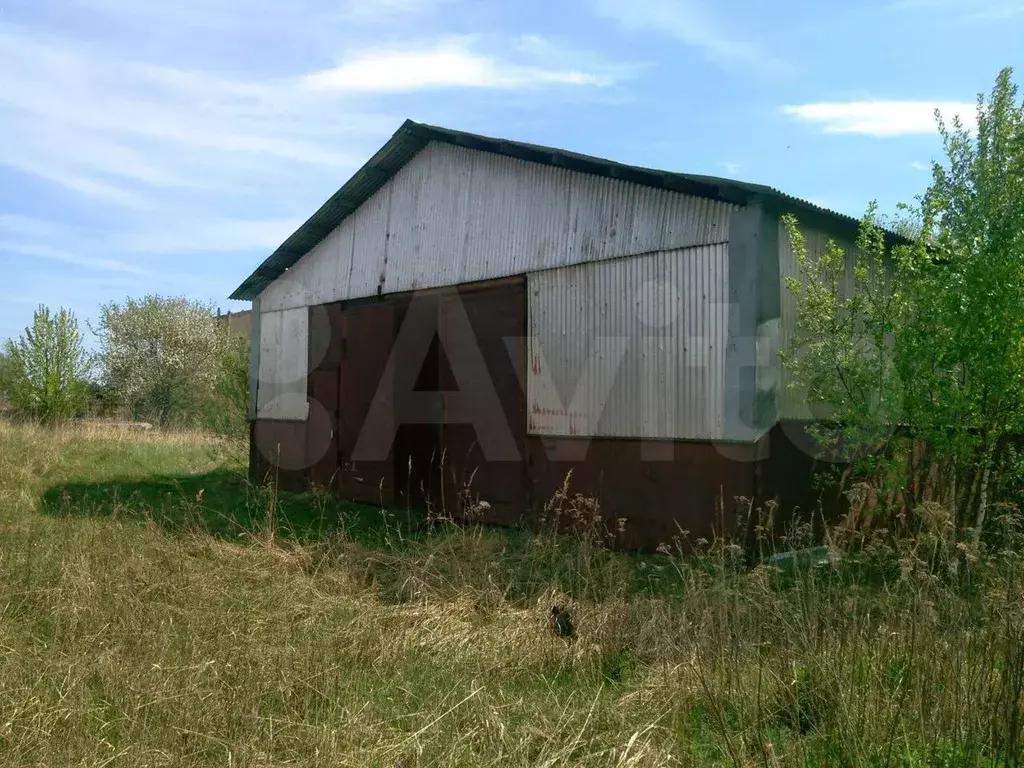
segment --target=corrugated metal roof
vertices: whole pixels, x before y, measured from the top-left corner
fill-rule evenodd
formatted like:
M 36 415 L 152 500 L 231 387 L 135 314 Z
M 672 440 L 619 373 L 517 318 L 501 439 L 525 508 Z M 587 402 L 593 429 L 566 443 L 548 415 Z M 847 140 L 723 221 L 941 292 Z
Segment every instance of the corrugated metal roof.
M 809 211 L 842 220 L 846 225 L 858 223 L 856 219 L 785 194 L 772 187 L 710 176 L 678 173 L 627 165 L 613 161 L 549 147 L 483 136 L 406 120 L 387 143 L 340 189 L 247 278 L 229 298 L 237 300 L 251 300 L 313 248 L 378 190 L 417 153 L 431 141 L 435 141 L 633 183 L 743 205 L 755 198 L 768 198 L 787 209 Z

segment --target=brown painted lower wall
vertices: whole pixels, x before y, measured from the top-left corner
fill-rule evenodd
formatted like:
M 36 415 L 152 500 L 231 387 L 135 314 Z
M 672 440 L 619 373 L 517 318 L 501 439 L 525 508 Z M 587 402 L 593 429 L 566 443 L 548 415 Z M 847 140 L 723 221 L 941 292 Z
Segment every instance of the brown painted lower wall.
M 624 530 L 616 542 L 626 549 L 653 549 L 662 544 L 671 544 L 677 539 L 692 544 L 699 538 L 711 539 L 720 534 L 731 536 L 735 527 L 736 497 L 752 497 L 755 491 L 755 447 L 691 442 L 644 443 L 638 440 L 553 438 L 530 437 L 529 442 L 529 469 L 530 495 L 535 507 L 541 509 L 562 485 L 571 470 L 569 493 L 598 498 L 607 526 L 614 529 L 619 518 L 625 518 Z
M 250 477 L 257 485 L 272 482 L 284 491 L 303 491 L 309 486 L 309 474 L 307 456 L 307 423 L 265 420 L 258 420 L 250 424 Z
M 841 493 L 834 477 L 835 470 L 844 468 L 832 462 L 811 434 L 807 422 L 784 421 L 775 425 L 759 443 L 758 487 L 757 496 L 761 504 L 772 500 L 777 506 L 772 526 L 776 534 L 784 533 L 796 520 L 813 522 L 818 532 L 824 524 L 836 522 L 847 510 L 846 498 Z
M 525 466 L 505 463 L 481 467 L 496 487 L 519 488 L 509 492 L 525 501 L 519 510 L 499 502 L 480 517 L 485 523 L 536 526 L 547 504 L 569 475 L 569 494 L 598 499 L 604 524 L 613 531 L 619 518 L 625 519 L 625 528 L 613 543 L 624 548 L 650 550 L 684 535 L 691 543 L 702 537 L 709 539 L 723 533 L 731 537 L 735 532 L 737 497 L 752 498 L 756 492 L 756 447 L 687 442 L 661 442 L 654 447 L 659 454 L 652 460 L 643 458 L 650 447 L 636 440 L 528 437 Z M 251 465 L 254 482 L 276 481 L 282 490 L 299 491 L 306 489 L 315 470 L 306 468 L 307 424 L 293 422 L 259 421 L 252 424 Z M 436 493 L 431 501 L 437 506 L 441 500 Z
M 822 481 L 832 464 L 815 456 L 814 443 L 801 423 L 778 424 L 756 445 L 675 442 L 643 443 L 637 440 L 527 437 L 525 466 L 505 462 L 482 467 L 494 487 L 519 488 L 508 493 L 525 501 L 518 508 L 498 502 L 480 518 L 492 524 L 536 526 L 549 502 L 569 475 L 569 494 L 598 499 L 604 524 L 614 530 L 619 517 L 625 519 L 625 528 L 613 543 L 624 548 L 650 550 L 685 534 L 690 543 L 722 535 L 743 540 L 745 532 L 738 529 L 737 511 L 762 508 L 769 499 L 779 505 L 773 519 L 779 533 L 795 520 L 834 521 L 845 512 L 845 501 L 833 485 Z M 303 491 L 316 479 L 316 462 L 309 467 L 307 423 L 262 420 L 251 424 L 250 468 L 254 483 L 276 482 L 282 490 Z M 441 501 L 439 486 L 427 489 L 426 499 L 418 494 L 407 500 L 404 488 L 394 487 L 396 503 L 418 506 L 430 500 L 437 509 Z

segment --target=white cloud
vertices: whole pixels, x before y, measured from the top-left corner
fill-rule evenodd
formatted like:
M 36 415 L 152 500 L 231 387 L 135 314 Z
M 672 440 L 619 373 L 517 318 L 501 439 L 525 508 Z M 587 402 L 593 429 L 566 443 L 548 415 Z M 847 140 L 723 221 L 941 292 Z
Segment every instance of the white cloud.
M 993 2 L 982 3 L 971 16 L 977 20 L 996 21 L 1007 20 L 1015 17 L 1024 14 L 1024 3 L 1019 0 L 997 0 Z
M 1024 14 L 1024 0 L 974 0 L 970 3 L 965 3 L 960 0 L 897 0 L 887 7 L 894 12 L 916 12 L 921 11 L 929 13 L 941 12 L 945 14 L 954 14 L 958 17 L 968 20 L 981 22 L 1006 20 Z
M 850 133 L 886 137 L 914 134 L 934 133 L 936 129 L 934 112 L 937 108 L 946 122 L 951 122 L 954 115 L 959 115 L 965 126 L 974 125 L 975 105 L 970 103 L 943 101 L 890 101 L 873 101 L 835 102 L 820 102 L 801 105 L 787 105 L 782 108 L 784 113 L 801 121 L 819 126 L 825 133 Z
M 0 216 L 0 252 L 15 253 L 93 267 L 103 270 L 143 275 L 153 274 L 146 263 L 151 256 L 200 254 L 207 255 L 273 250 L 302 223 L 302 219 L 266 219 L 216 217 L 198 218 L 184 225 L 175 221 L 145 221 L 116 231 L 71 226 L 30 217 L 6 214 Z M 105 255 L 111 253 L 131 255 L 123 259 L 112 259 Z
M 62 250 L 38 243 L 10 242 L 0 240 L 0 254 L 8 253 L 24 256 L 35 257 L 107 271 L 120 272 L 138 275 L 152 275 L 150 271 L 136 265 L 120 260 L 89 256 Z
M 296 162 L 342 164 L 352 159 L 330 147 L 329 136 L 351 135 L 361 121 L 322 100 L 297 97 L 293 82 L 231 80 L 212 74 L 121 60 L 63 44 L 0 28 L 0 57 L 7 65 L 0 69 L 0 108 L 11 111 L 15 120 L 4 128 L 27 140 L 41 130 L 48 157 L 79 157 L 78 163 L 102 163 L 101 169 L 150 183 L 163 183 L 183 176 L 171 163 L 161 163 L 159 150 L 261 154 Z
M 310 74 L 303 79 L 303 84 L 314 91 L 326 89 L 351 92 L 391 93 L 446 88 L 528 88 L 540 86 L 608 86 L 616 81 L 610 74 L 570 69 L 552 69 L 498 60 L 494 57 L 470 50 L 470 38 L 447 39 L 428 46 L 372 49 L 361 53 L 332 68 Z
M 342 4 L 341 16 L 347 20 L 359 23 L 386 23 L 401 17 L 416 17 L 421 16 L 445 4 L 450 4 L 454 0 L 348 0 Z
M 188 227 L 180 227 L 153 225 L 139 231 L 120 233 L 104 240 L 104 245 L 118 251 L 151 254 L 198 253 L 225 253 L 247 251 L 271 251 L 278 246 L 301 225 L 303 219 L 254 219 L 208 218 L 190 222 Z
M 11 13 L 0 14 L 0 174 L 7 172 L 9 210 L 33 210 L 38 218 L 0 214 L 0 263 L 17 266 L 9 292 L 35 293 L 37 283 L 43 300 L 85 307 L 127 293 L 193 290 L 208 296 L 225 295 L 387 139 L 407 116 L 408 93 L 436 93 L 439 98 L 415 102 L 439 123 L 445 114 L 479 114 L 481 91 L 498 93 L 489 108 L 539 119 L 546 103 L 564 104 L 568 94 L 591 100 L 636 73 L 632 68 L 610 65 L 598 52 L 574 50 L 548 37 L 508 35 L 437 37 L 429 13 L 456 0 L 183 0 L 174 3 L 127 0 L 62 0 L 60 25 L 45 26 L 46 16 Z M 0 327 L 24 325 L 12 302 L 0 302 Z
M 592 0 L 598 14 L 613 19 L 626 29 L 650 31 L 670 36 L 684 44 L 702 51 L 711 59 L 722 64 L 740 64 L 761 71 L 781 72 L 790 70 L 790 65 L 756 41 L 729 29 L 735 22 L 717 19 L 706 3 L 695 0 Z
M 281 30 L 298 22 L 315 26 L 343 20 L 346 24 L 371 24 L 390 23 L 402 18 L 418 18 L 453 0 L 291 0 L 285 3 L 274 0 L 177 0 L 173 2 L 139 2 L 135 0 L 68 0 L 69 5 L 100 13 L 117 20 L 126 18 L 193 29 L 202 29 L 219 31 L 250 28 Z
M 81 233 L 70 233 L 63 227 L 30 217 L 12 214 L 0 214 L 0 254 L 13 254 L 90 267 L 98 270 L 139 275 L 151 275 L 150 271 L 136 264 L 103 256 L 103 248 L 93 248 L 89 238 Z
M 5 303 L 11 303 L 26 304 L 36 306 L 43 302 L 38 298 L 32 296 L 20 294 L 0 293 L 0 302 Z
M 48 162 L 40 158 L 26 157 L 12 145 L 0 145 L 0 164 L 55 183 L 65 189 L 78 193 L 95 201 L 131 208 L 143 208 L 149 205 L 144 199 L 126 189 Z
M 915 160 L 909 163 L 909 167 L 914 170 L 921 171 L 927 171 L 931 169 L 931 165 L 930 164 Z
M 371 98 L 432 89 L 535 89 L 540 87 L 599 88 L 626 76 L 622 69 L 540 66 L 505 42 L 514 60 L 498 54 L 502 41 L 453 38 L 433 43 L 370 49 L 343 58 L 337 67 L 292 76 L 244 79 L 188 69 L 128 61 L 58 40 L 40 38 L 0 25 L 0 145 L 0 163 L 39 176 L 95 201 L 137 207 L 155 204 L 150 198 L 187 190 L 193 201 L 197 190 L 222 193 L 240 188 L 267 189 L 296 174 L 296 165 L 305 166 L 307 183 L 328 175 L 341 181 L 405 116 L 387 116 L 375 108 Z M 487 44 L 488 54 L 475 50 Z
M 723 161 L 721 164 L 722 168 L 730 175 L 735 175 L 740 172 L 741 167 L 739 163 L 728 161 Z
M 28 237 L 37 237 L 46 236 L 53 232 L 52 227 L 45 222 L 31 217 L 14 214 L 0 214 L 0 234 L 9 236 Z

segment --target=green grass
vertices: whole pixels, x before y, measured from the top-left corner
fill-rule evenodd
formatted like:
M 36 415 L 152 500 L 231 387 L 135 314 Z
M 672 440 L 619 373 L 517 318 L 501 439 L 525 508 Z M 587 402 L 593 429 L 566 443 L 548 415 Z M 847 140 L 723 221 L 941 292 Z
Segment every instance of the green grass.
M 769 570 L 734 571 L 731 552 L 712 546 L 694 559 L 670 553 L 647 557 L 611 553 L 589 541 L 476 526 L 422 528 L 418 514 L 345 504 L 322 494 L 288 495 L 249 486 L 237 450 L 199 435 L 122 435 L 103 429 L 54 431 L 0 424 L 0 766 L 465 766 L 858 765 L 898 766 L 1015 764 L 1024 678 L 1024 624 L 1019 563 L 1011 553 L 944 550 L 943 569 L 927 568 L 939 548 L 907 543 L 865 552 L 858 568 L 803 570 L 782 580 Z M 546 632 L 547 613 L 553 602 L 570 606 L 580 639 L 569 645 Z M 876 563 L 894 563 L 895 579 L 860 579 Z

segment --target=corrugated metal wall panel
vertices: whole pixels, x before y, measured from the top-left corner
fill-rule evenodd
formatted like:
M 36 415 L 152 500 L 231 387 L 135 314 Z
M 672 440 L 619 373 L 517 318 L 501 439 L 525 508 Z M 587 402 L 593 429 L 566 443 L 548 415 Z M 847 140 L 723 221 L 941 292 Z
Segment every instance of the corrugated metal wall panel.
M 325 303 L 331 292 L 331 285 L 336 278 L 337 266 L 340 260 L 339 246 L 343 235 L 339 230 L 335 230 L 323 241 L 317 245 L 308 257 L 308 266 L 299 263 L 310 277 L 308 282 L 309 292 L 309 304 L 314 305 Z
M 261 343 L 260 312 L 260 300 L 258 296 L 252 303 L 252 317 L 250 339 L 249 403 L 247 418 L 251 421 L 256 419 L 258 411 L 257 395 L 259 386 L 259 374 Z
M 516 217 L 521 216 L 536 220 L 535 212 L 524 206 L 516 207 L 519 186 L 523 183 L 519 174 L 491 174 L 480 172 L 473 174 L 469 187 L 469 213 L 466 231 L 465 254 L 475 254 L 474 262 L 465 265 L 465 275 L 489 274 L 517 268 L 516 259 L 522 248 L 521 232 L 526 227 L 517 226 Z
M 339 280 L 348 281 L 347 269 L 351 259 L 352 228 L 338 227 L 283 276 L 269 286 L 261 295 L 263 307 L 275 311 L 328 303 L 332 300 L 328 298 L 339 289 Z
M 781 320 L 779 338 L 780 351 L 788 352 L 796 334 L 797 313 L 796 298 L 787 286 L 787 278 L 799 276 L 798 265 L 785 227 L 779 223 L 779 264 L 781 288 Z M 808 255 L 813 258 L 824 252 L 830 239 L 834 241 L 847 253 L 846 278 L 840 289 L 848 296 L 853 284 L 853 271 L 856 259 L 856 248 L 854 243 L 822 231 L 802 227 Z M 781 370 L 781 419 L 809 420 L 816 417 L 807 405 L 805 393 L 790 388 L 790 378 L 783 366 Z
M 433 287 L 458 284 L 466 281 L 469 254 L 466 250 L 466 237 L 469 219 L 469 198 L 474 164 L 452 152 L 432 152 L 430 173 L 425 181 L 428 203 L 426 214 L 420 221 L 418 244 L 420 248 L 419 253 L 418 287 Z M 406 219 L 399 211 L 394 220 L 393 230 L 406 229 Z M 406 263 L 395 260 L 395 269 L 403 269 Z M 398 291 L 414 287 L 406 282 Z M 404 283 L 400 276 L 396 280 L 398 287 Z M 436 184 L 439 179 L 445 180 L 444 184 Z
M 391 208 L 395 222 L 406 221 L 414 224 L 407 227 L 395 226 L 388 233 L 388 263 L 390 268 L 385 271 L 383 292 L 390 293 L 400 290 L 396 278 L 413 286 L 420 284 L 421 272 L 428 271 L 424 262 L 431 257 L 421 251 L 422 235 L 420 222 L 429 221 L 429 213 L 432 203 L 428 183 L 433 165 L 430 155 L 424 155 L 403 169 L 401 183 L 391 184 Z M 361 254 L 356 254 L 357 261 Z
M 378 292 L 392 293 L 500 278 L 529 272 L 634 254 L 727 242 L 731 204 L 443 144 L 430 144 L 335 230 L 331 235 L 261 294 L 265 309 L 272 310 L 370 296 Z
M 311 268 L 314 263 L 312 259 L 308 258 L 302 260 L 286 273 L 268 286 L 259 296 L 262 306 L 269 311 L 277 311 L 311 305 L 312 301 L 309 287 L 314 284 L 313 272 Z
M 331 297 L 330 301 L 375 295 L 385 281 L 387 258 L 388 224 L 391 195 L 394 184 L 394 179 L 367 201 L 346 223 L 351 222 L 353 240 L 351 264 L 348 283 L 335 286 L 337 295 Z
M 728 312 L 728 249 L 726 244 L 678 249 L 533 273 L 528 276 L 530 338 L 528 355 L 527 396 L 530 434 L 542 435 L 696 439 L 717 439 L 723 437 L 725 370 Z
M 338 299 L 331 298 L 339 294 L 348 295 L 353 266 L 355 234 L 353 227 L 340 227 L 331 235 L 338 240 L 337 253 L 333 277 L 328 270 L 324 274 L 325 284 L 321 293 L 322 303 L 332 303 Z
M 272 420 L 305 421 L 308 415 L 307 384 L 308 352 L 308 309 L 302 308 L 260 313 L 260 344 L 257 419 Z

